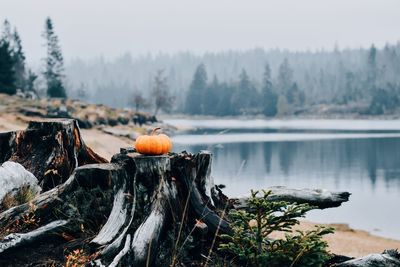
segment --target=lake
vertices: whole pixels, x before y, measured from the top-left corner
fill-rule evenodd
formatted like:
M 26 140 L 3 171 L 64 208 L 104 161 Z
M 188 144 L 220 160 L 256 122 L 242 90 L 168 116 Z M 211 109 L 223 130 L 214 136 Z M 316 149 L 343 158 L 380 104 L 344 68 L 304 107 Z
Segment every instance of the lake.
M 196 152 L 209 149 L 213 154 L 212 174 L 216 184 L 226 184 L 224 191 L 229 197 L 247 195 L 251 189 L 261 189 L 269 186 L 280 185 L 295 188 L 320 188 L 338 191 L 348 191 L 352 193 L 350 201 L 337 208 L 312 211 L 308 214 L 307 219 L 315 222 L 326 223 L 347 223 L 351 227 L 368 231 L 376 235 L 400 239 L 400 120 L 233 120 L 203 120 L 169 119 L 164 122 L 187 129 L 173 137 L 175 152 L 185 151 Z

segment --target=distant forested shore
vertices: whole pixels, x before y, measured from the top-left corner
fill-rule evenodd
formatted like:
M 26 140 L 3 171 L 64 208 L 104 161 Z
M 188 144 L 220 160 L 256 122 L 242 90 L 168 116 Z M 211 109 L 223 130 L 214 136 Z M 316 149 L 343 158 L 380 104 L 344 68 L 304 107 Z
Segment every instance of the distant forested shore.
M 252 115 L 264 115 L 269 117 L 282 116 L 311 115 L 322 116 L 335 115 L 345 117 L 387 115 L 399 114 L 400 94 L 400 43 L 392 45 L 388 44 L 382 48 L 377 48 L 373 45 L 367 49 L 341 49 L 299 52 L 276 50 L 255 49 L 242 52 L 234 51 L 204 54 L 200 56 L 189 53 L 180 53 L 173 55 L 161 55 L 133 58 L 128 53 L 113 61 L 99 59 L 88 62 L 74 60 L 68 64 L 67 75 L 75 84 L 77 97 L 86 97 L 92 101 L 120 106 L 131 106 L 137 109 L 162 110 L 167 113 L 181 113 L 193 115 L 229 116 Z
M 395 116 L 400 113 L 400 42 L 376 48 L 373 44 L 368 48 L 348 48 L 342 49 L 337 46 L 331 50 L 304 51 L 298 52 L 277 49 L 267 50 L 260 48 L 243 51 L 224 51 L 199 55 L 188 52 L 172 54 L 161 54 L 132 57 L 128 52 L 115 59 L 98 58 L 90 60 L 75 59 L 64 61 L 60 42 L 51 19 L 46 17 L 43 34 L 46 45 L 47 52 L 43 57 L 44 64 L 38 70 L 27 65 L 23 45 L 23 36 L 6 20 L 3 25 L 0 40 L 0 93 L 16 94 L 18 89 L 39 96 L 80 99 L 86 102 L 99 103 L 122 108 L 129 107 L 138 111 L 147 111 L 156 115 L 160 113 L 214 116 L 260 116 L 274 117 L 297 116 L 339 116 L 343 117 L 372 116 Z

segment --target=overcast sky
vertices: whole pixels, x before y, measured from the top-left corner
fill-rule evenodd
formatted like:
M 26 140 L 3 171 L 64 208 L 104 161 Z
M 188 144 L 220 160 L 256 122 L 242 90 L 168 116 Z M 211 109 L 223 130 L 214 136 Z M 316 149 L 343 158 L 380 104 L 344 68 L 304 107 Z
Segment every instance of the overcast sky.
M 35 62 L 43 56 L 43 42 L 41 34 L 46 16 L 50 16 L 54 22 L 56 32 L 59 36 L 65 59 L 78 57 L 89 58 L 102 55 L 109 59 L 129 51 L 134 55 L 148 53 L 167 52 L 171 53 L 184 50 L 199 53 L 232 49 L 247 49 L 256 47 L 273 48 L 277 47 L 292 50 L 321 49 L 332 49 L 336 42 L 341 47 L 368 47 L 372 42 L 381 47 L 387 42 L 394 43 L 400 40 L 400 0 L 277 0 L 273 1 L 263 0 L 147 0 L 140 1 L 124 0 L 0 0 L 0 20 L 8 19 L 17 28 L 20 33 L 29 62 Z

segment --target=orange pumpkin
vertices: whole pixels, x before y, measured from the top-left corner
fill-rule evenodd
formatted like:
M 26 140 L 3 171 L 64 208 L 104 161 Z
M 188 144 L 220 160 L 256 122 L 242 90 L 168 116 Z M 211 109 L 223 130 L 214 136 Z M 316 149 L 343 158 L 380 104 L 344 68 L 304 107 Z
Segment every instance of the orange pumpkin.
M 161 155 L 169 152 L 172 148 L 172 142 L 168 136 L 164 134 L 156 134 L 156 131 L 161 129 L 159 128 L 155 128 L 151 133 L 150 135 L 144 135 L 140 136 L 136 139 L 135 146 L 136 149 L 139 153 L 147 155 Z

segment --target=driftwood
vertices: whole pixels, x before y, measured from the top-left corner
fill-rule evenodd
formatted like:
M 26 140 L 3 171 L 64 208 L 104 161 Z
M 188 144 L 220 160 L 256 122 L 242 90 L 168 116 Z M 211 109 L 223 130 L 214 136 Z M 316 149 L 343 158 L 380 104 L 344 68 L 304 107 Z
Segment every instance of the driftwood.
M 54 221 L 48 224 L 37 229 L 33 230 L 28 233 L 13 233 L 5 237 L 1 243 L 0 248 L 0 253 L 12 248 L 14 249 L 25 245 L 25 246 L 38 240 L 38 238 L 44 239 L 47 236 L 61 231 L 63 226 L 67 225 L 69 221 L 61 220 L 57 220 L 59 221 Z
M 271 201 L 284 201 L 292 203 L 306 203 L 310 205 L 320 209 L 331 208 L 340 206 L 343 202 L 347 202 L 349 200 L 350 192 L 332 192 L 327 190 L 315 189 L 292 189 L 281 186 L 273 186 L 275 187 L 266 188 L 265 191 L 271 191 L 271 195 L 267 198 Z M 236 199 L 231 199 L 233 206 L 237 209 L 243 209 L 247 208 L 248 202 L 247 204 L 248 198 L 240 198 Z
M 124 149 L 113 157 L 109 163 L 89 149 L 81 139 L 76 122 L 71 120 L 31 123 L 26 131 L 0 134 L 0 163 L 9 160 L 18 162 L 37 177 L 44 191 L 30 202 L 9 209 L 0 213 L 0 266 L 36 266 L 50 264 L 61 266 L 77 248 L 80 254 L 75 259 L 81 257 L 94 266 L 168 266 L 172 263 L 183 262 L 181 255 L 190 254 L 192 259 L 201 258 L 204 242 L 212 243 L 216 234 L 228 233 L 232 232 L 229 222 L 224 215 L 229 209 L 245 207 L 246 200 L 234 201 L 225 196 L 218 186 L 214 186 L 210 175 L 212 156 L 207 150 L 194 155 L 184 152 L 178 154 L 172 153 L 162 156 L 143 156 L 129 149 Z M 348 200 L 349 193 L 344 192 L 336 193 L 314 190 L 294 190 L 283 188 L 273 188 L 272 200 L 283 200 L 291 202 L 308 203 L 322 208 L 335 207 Z
M 333 267 L 378 267 L 382 266 L 389 267 L 396 267 L 400 266 L 400 253 L 396 250 L 386 250 L 381 254 L 372 254 L 359 258 L 355 259 L 347 260 L 343 262 L 330 265 Z

